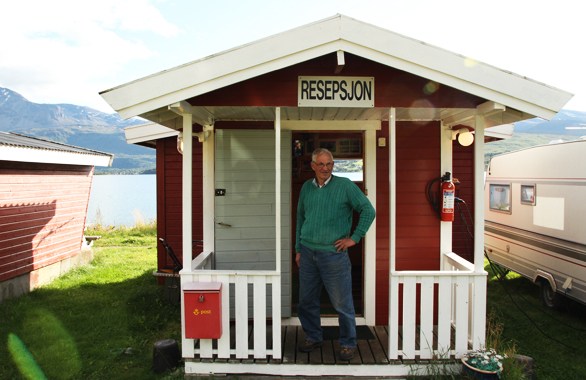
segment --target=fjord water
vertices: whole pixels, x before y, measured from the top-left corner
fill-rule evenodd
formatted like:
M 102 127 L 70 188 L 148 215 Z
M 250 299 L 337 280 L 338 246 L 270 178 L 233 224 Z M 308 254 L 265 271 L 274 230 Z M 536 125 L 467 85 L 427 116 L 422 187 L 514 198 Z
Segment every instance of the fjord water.
M 148 223 L 156 220 L 156 174 L 148 175 L 95 175 L 93 179 L 87 216 L 86 225 L 99 224 L 105 226 L 133 226 L 139 223 Z M 337 175 L 347 177 L 354 181 L 362 181 L 362 172 L 355 173 L 333 173 Z
M 156 219 L 156 175 L 95 175 L 93 179 L 87 216 L 86 225 L 100 224 L 106 226 L 133 226 L 139 223 L 149 223 Z

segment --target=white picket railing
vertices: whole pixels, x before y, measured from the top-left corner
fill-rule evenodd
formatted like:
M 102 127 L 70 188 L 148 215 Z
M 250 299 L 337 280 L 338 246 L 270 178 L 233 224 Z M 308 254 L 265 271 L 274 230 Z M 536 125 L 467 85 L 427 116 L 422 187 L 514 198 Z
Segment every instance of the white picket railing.
M 426 359 L 460 357 L 471 347 L 478 348 L 484 345 L 485 327 L 486 273 L 475 273 L 473 265 L 455 254 L 451 253 L 442 256 L 442 271 L 397 271 L 390 274 L 389 359 Z M 215 342 L 211 339 L 201 339 L 197 348 L 196 340 L 183 338 L 183 357 L 192 359 L 197 354 L 201 358 L 249 358 L 264 359 L 269 357 L 281 359 L 281 275 L 274 271 L 244 271 L 212 270 L 213 253 L 201 253 L 194 262 L 192 272 L 181 272 L 182 285 L 188 282 L 222 282 L 222 337 Z M 249 340 L 249 324 L 252 320 L 253 340 Z M 267 347 L 267 332 L 272 338 L 272 347 Z M 231 346 L 230 335 L 235 336 L 235 346 Z M 403 310 L 400 319 L 398 310 Z M 185 338 L 185 325 L 182 333 Z M 229 323 L 232 318 L 235 324 Z
M 270 356 L 275 359 L 281 359 L 281 274 L 274 271 L 249 271 L 215 270 L 211 269 L 213 261 L 213 252 L 204 252 L 194 260 L 191 272 L 185 271 L 181 273 L 181 284 L 192 282 L 218 282 L 222 284 L 222 336 L 214 343 L 214 339 L 199 339 L 199 347 L 195 347 L 198 340 L 185 338 L 185 318 L 182 318 L 182 340 L 183 358 L 193 358 L 197 354 L 201 358 L 234 358 L 242 359 L 252 357 L 259 359 L 264 359 Z M 267 327 L 271 328 L 272 346 L 267 344 Z M 252 323 L 253 339 L 249 341 L 249 323 L 250 319 Z M 231 346 L 231 335 L 235 337 L 235 346 Z M 235 321 L 234 326 L 230 324 L 231 316 Z M 182 299 L 182 316 L 184 312 L 184 303 Z M 267 305 L 267 295 L 271 296 Z M 253 304 L 248 305 L 251 299 Z M 231 328 L 235 330 L 232 335 Z M 267 314 L 270 309 L 272 314 Z
M 442 256 L 442 271 L 395 271 L 390 275 L 389 359 L 396 359 L 400 356 L 404 359 L 434 359 L 454 357 L 461 357 L 470 347 L 477 348 L 484 345 L 485 328 L 486 272 L 475 274 L 473 265 L 452 252 Z M 402 310 L 401 321 L 398 311 Z

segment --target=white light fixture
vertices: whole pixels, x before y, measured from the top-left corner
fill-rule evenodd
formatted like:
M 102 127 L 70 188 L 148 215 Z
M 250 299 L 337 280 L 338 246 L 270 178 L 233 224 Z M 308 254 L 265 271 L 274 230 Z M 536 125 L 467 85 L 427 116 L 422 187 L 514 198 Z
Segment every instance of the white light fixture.
M 465 146 L 470 146 L 474 141 L 474 136 L 471 131 L 470 131 L 466 128 L 460 128 L 462 129 L 454 130 L 452 132 L 452 140 L 456 140 L 457 139 L 460 145 Z

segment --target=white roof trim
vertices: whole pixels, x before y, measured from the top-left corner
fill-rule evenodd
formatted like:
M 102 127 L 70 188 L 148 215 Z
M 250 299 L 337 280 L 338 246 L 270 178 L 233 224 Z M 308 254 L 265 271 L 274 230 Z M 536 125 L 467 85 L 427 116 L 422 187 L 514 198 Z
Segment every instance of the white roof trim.
M 79 153 L 54 150 L 38 149 L 29 147 L 7 146 L 2 146 L 0 149 L 0 160 L 18 162 L 31 162 L 36 163 L 61 164 L 87 166 L 112 166 L 113 156 L 103 154 Z
M 180 133 L 178 131 L 155 123 L 142 124 L 144 125 L 131 126 L 124 129 L 125 136 L 127 143 L 132 144 L 137 144 L 143 142 L 153 141 L 164 138 L 176 136 Z
M 572 94 L 480 62 L 473 62 L 468 58 L 396 33 L 340 15 L 307 25 L 153 75 L 102 92 L 101 96 L 124 118 L 135 116 L 257 76 L 307 60 L 341 50 L 447 85 L 468 93 L 514 108 L 532 115 L 548 119 L 554 116 L 571 98 Z
M 488 128 L 485 129 L 484 134 L 485 136 L 490 137 L 501 139 L 507 139 L 512 137 L 514 132 L 514 124 L 504 124 Z

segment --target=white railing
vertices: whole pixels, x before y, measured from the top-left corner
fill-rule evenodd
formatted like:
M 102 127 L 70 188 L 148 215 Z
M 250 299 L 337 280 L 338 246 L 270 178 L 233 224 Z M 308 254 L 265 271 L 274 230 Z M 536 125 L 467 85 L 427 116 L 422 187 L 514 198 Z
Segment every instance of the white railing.
M 484 345 L 485 328 L 486 272 L 474 273 L 474 265 L 453 253 L 442 256 L 442 271 L 396 271 L 391 273 L 390 288 L 389 343 L 389 359 L 426 359 L 460 357 L 471 348 L 478 348 Z M 281 275 L 274 271 L 252 271 L 212 270 L 213 256 L 212 252 L 200 254 L 193 262 L 193 270 L 181 272 L 181 282 L 220 282 L 222 286 L 222 337 L 216 340 L 206 339 L 195 340 L 183 338 L 183 357 L 194 358 L 196 354 L 201 358 L 242 359 L 253 357 L 257 359 L 281 359 Z M 251 326 L 253 333 L 252 339 L 248 336 Z M 185 337 L 185 325 L 181 329 Z M 267 343 L 267 336 L 273 339 Z M 182 314 L 184 306 L 182 299 Z
M 199 254 L 192 262 L 192 271 L 197 270 L 209 270 L 214 269 L 214 252 L 210 251 L 204 251 Z
M 442 256 L 442 271 L 396 271 L 391 273 L 390 286 L 389 347 L 389 359 L 396 359 L 400 356 L 405 359 L 426 359 L 460 357 L 471 347 L 478 348 L 484 345 L 485 334 L 486 272 L 475 273 L 473 265 L 452 252 Z M 403 310 L 400 319 L 398 310 Z
M 218 282 L 222 284 L 221 300 L 222 304 L 222 336 L 218 339 L 185 339 L 185 318 L 182 318 L 182 340 L 183 358 L 194 358 L 196 354 L 201 358 L 219 358 L 224 359 L 235 358 L 242 359 L 252 357 L 256 359 L 265 359 L 270 356 L 274 359 L 281 359 L 281 275 L 274 271 L 253 271 L 213 270 L 213 252 L 203 252 L 192 262 L 192 271 L 181 271 L 181 285 L 190 282 Z M 249 323 L 252 324 L 253 337 L 249 340 Z M 272 336 L 272 342 L 267 342 L 267 336 Z M 184 312 L 184 302 L 182 298 L 182 316 Z M 233 318 L 234 324 L 230 323 Z

